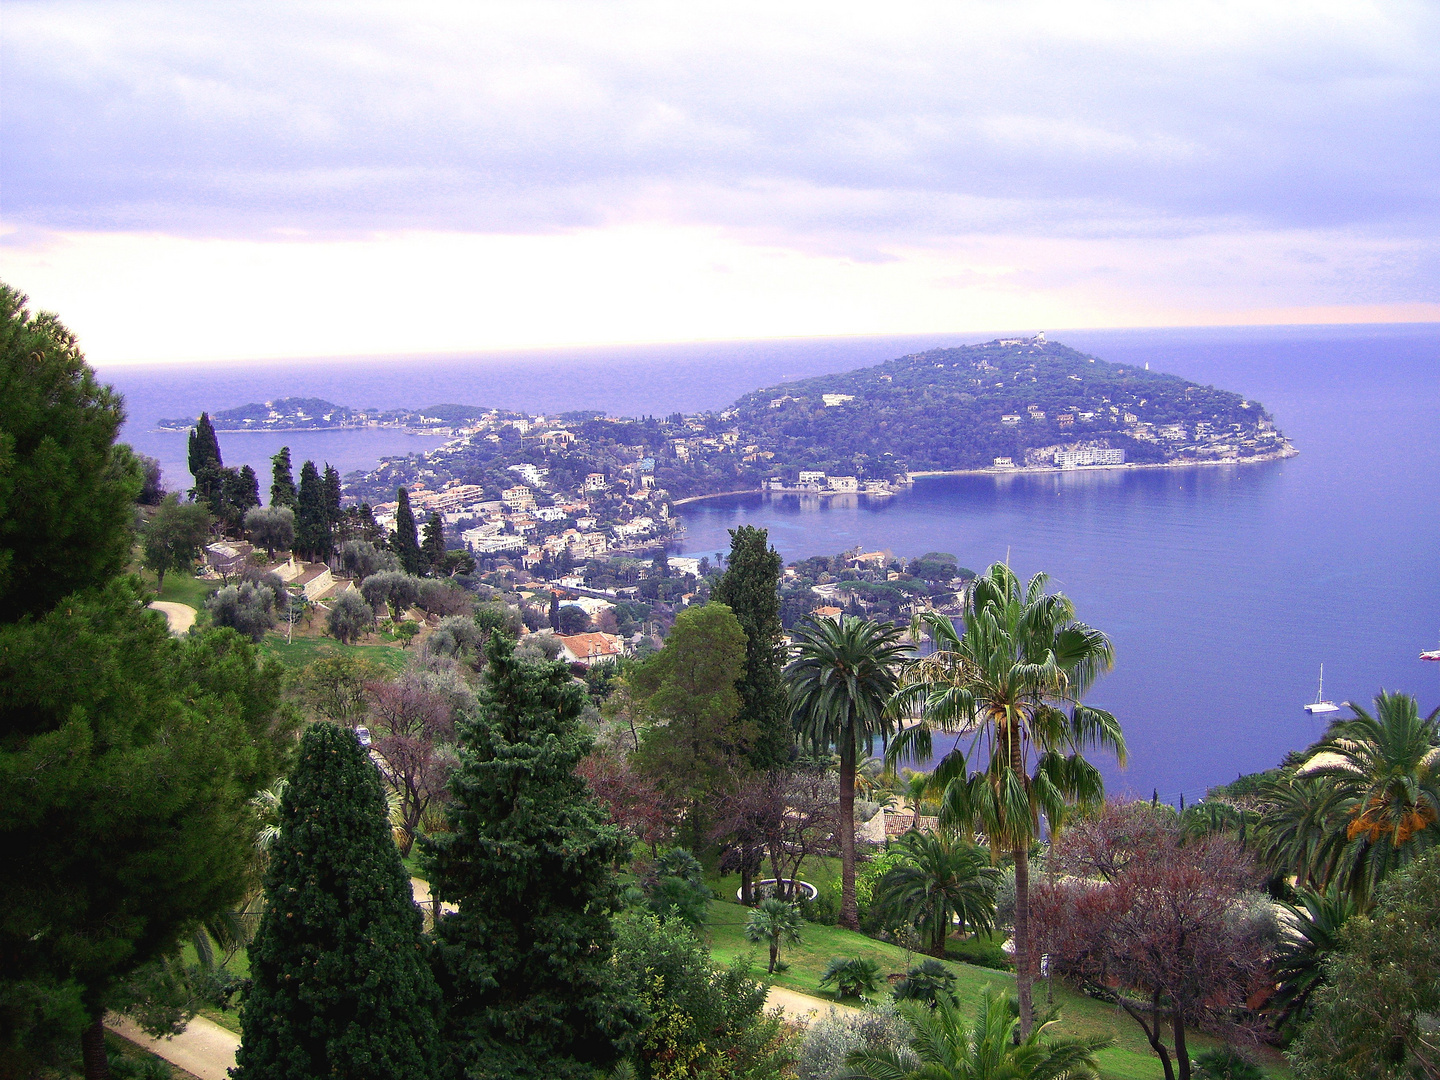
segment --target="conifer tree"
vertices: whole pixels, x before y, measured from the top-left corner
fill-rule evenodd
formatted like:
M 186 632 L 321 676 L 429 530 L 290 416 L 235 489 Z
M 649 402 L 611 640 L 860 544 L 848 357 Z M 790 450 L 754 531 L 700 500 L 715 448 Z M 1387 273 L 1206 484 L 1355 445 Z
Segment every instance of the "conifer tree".
M 195 482 L 191 492 L 193 499 L 207 501 L 212 514 L 220 517 L 223 507 L 223 463 L 216 433 L 207 412 L 202 412 L 194 428 L 190 431 L 188 439 L 188 464 Z
M 0 282 L 0 506 L 0 623 L 42 613 L 67 593 L 104 581 L 122 570 L 131 555 L 133 503 L 143 484 L 138 464 L 126 448 L 113 444 L 124 416 L 120 395 L 96 379 L 73 336 L 53 314 L 30 314 L 25 295 Z
M 445 560 L 446 552 L 442 521 L 438 513 L 432 511 L 424 528 L 423 540 L 421 545 L 422 557 L 428 568 L 436 572 L 440 572 Z
M 778 586 L 783 563 L 778 552 L 768 544 L 768 531 L 752 525 L 730 530 L 732 544 L 726 571 L 716 581 L 711 600 L 730 606 L 746 635 L 746 669 L 737 684 L 741 699 L 740 719 L 753 730 L 752 741 L 746 750 L 750 766 L 761 770 L 777 767 L 789 759 L 792 744 L 791 727 L 782 676 L 784 657 Z
M 342 495 L 342 485 L 338 470 L 327 462 L 323 473 L 326 513 L 332 528 L 340 522 L 344 516 L 341 505 Z
M 518 661 L 511 640 L 496 632 L 488 648 L 487 680 L 478 717 L 460 725 L 460 765 L 450 784 L 449 830 L 425 843 L 425 861 L 436 898 L 459 904 L 438 926 L 440 984 L 447 1007 L 444 1038 L 452 1066 L 466 1078 L 588 1078 L 612 1065 L 626 1049 L 638 1015 L 636 1000 L 619 984 L 610 960 L 618 889 L 611 865 L 629 849 L 624 833 L 609 823 L 574 770 L 593 742 L 579 722 L 586 694 L 562 663 Z
M 407 489 L 402 487 L 398 489 L 398 504 L 396 513 L 394 530 L 390 541 L 391 547 L 405 572 L 414 575 L 419 575 L 423 568 L 423 560 L 419 544 L 416 524 Z
M 313 461 L 306 461 L 302 467 L 297 509 L 295 547 L 309 558 L 323 560 L 329 558 L 333 548 L 333 535 L 325 501 L 324 483 Z
M 279 452 L 272 457 L 272 483 L 270 491 L 270 506 L 284 506 L 296 509 L 298 502 L 298 495 L 293 476 L 290 450 L 287 446 L 281 448 Z
M 267 906 L 250 951 L 252 983 L 242 1006 L 243 1034 L 236 1080 L 311 1080 L 326 1076 L 364 1077 L 368 1080 L 423 1080 L 439 1075 L 438 992 L 429 965 L 420 911 L 413 902 L 410 883 L 393 840 L 380 775 L 350 730 L 322 721 L 307 729 L 281 807 L 280 834 L 271 851 L 265 886 Z

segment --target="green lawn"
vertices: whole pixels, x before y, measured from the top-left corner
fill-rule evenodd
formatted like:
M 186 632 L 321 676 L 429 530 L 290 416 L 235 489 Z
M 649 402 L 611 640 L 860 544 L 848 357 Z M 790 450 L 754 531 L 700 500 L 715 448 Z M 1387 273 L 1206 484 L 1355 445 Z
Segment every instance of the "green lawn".
M 348 653 L 383 666 L 395 673 L 403 671 L 411 655 L 409 651 L 387 645 L 345 645 L 330 637 L 297 635 L 287 644 L 283 629 L 269 633 L 260 644 L 261 653 L 275 658 L 292 668 L 301 668 L 326 655 Z
M 789 963 L 789 970 L 771 977 L 764 974 L 765 950 L 746 941 L 742 931 L 750 911 L 734 902 L 711 901 L 707 930 L 714 959 L 723 965 L 737 956 L 755 956 L 754 976 L 777 985 L 833 1002 L 834 995 L 819 988 L 819 979 L 832 956 L 859 956 L 875 960 L 884 975 L 902 973 L 908 964 L 905 950 L 838 927 L 806 924 L 802 943 L 782 950 L 781 958 Z M 1058 1032 L 1074 1035 L 1106 1035 L 1116 1038 L 1116 1046 L 1100 1054 L 1105 1080 L 1151 1080 L 1162 1075 L 1160 1064 L 1134 1022 L 1113 1007 L 1075 993 L 1057 984 L 1053 990 L 1062 1014 Z M 968 1005 L 977 1002 L 986 985 L 1014 994 L 1014 976 L 1008 973 L 952 962 L 947 965 L 957 974 L 959 999 Z M 1197 1053 L 1213 1044 L 1212 1039 L 1191 1035 L 1192 1052 Z M 1266 1063 L 1271 1076 L 1290 1076 L 1276 1057 L 1274 1065 Z M 1036 984 L 1037 1006 L 1045 1002 L 1044 982 Z M 911 953 L 909 963 L 915 963 L 924 957 Z M 805 877 L 813 881 L 807 869 Z
M 164 587 L 156 598 L 163 601 L 183 603 L 195 608 L 203 615 L 205 599 L 219 588 L 219 583 L 198 579 L 191 575 L 171 571 L 165 575 Z M 153 585 L 156 576 L 147 571 L 142 573 L 143 579 L 149 584 Z

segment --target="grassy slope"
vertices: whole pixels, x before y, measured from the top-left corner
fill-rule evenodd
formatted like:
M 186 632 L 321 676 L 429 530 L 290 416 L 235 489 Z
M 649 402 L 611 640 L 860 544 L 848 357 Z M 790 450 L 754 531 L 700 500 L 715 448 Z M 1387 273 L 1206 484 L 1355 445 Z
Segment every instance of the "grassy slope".
M 344 645 L 332 638 L 297 634 L 290 643 L 285 642 L 283 630 L 270 633 L 259 645 L 264 655 L 276 657 L 289 667 L 300 668 L 328 654 L 348 653 L 384 666 L 394 673 L 403 671 L 410 656 L 410 651 L 385 644 L 357 645 Z
M 743 927 L 750 910 L 739 905 L 718 900 L 711 903 L 708 930 L 713 956 L 718 963 L 727 963 L 737 956 L 754 955 L 757 961 L 756 976 L 786 988 L 834 1002 L 834 995 L 819 988 L 820 977 L 832 956 L 861 956 L 875 960 L 883 974 L 904 972 L 908 962 L 904 950 L 840 928 L 807 923 L 802 944 L 782 950 L 782 958 L 790 964 L 789 970 L 769 978 L 763 974 L 763 951 L 744 940 Z M 1054 989 L 1056 1003 L 1062 1012 L 1058 1032 L 1074 1035 L 1110 1035 L 1118 1045 L 1100 1054 L 1105 1080 L 1151 1080 L 1161 1074 L 1159 1062 L 1131 1019 L 1113 1008 L 1057 985 Z M 951 963 L 947 965 L 957 974 L 960 999 L 968 1005 L 978 1001 L 985 985 L 1014 994 L 1014 975 L 965 964 Z M 1197 1053 L 1213 1044 L 1211 1040 L 1192 1035 L 1192 1052 Z M 1277 1078 L 1290 1075 L 1281 1066 L 1269 1069 Z M 1044 1002 L 1044 984 L 1037 984 L 1037 1001 Z M 922 958 L 912 953 L 911 964 Z

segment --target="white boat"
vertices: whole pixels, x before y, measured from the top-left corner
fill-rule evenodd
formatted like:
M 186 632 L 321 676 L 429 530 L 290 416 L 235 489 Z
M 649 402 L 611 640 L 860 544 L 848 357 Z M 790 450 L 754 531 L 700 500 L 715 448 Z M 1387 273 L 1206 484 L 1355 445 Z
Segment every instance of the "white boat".
M 1323 662 L 1320 667 L 1319 680 L 1316 700 L 1304 706 L 1304 710 L 1312 714 L 1322 714 L 1341 710 L 1339 706 L 1323 698 Z

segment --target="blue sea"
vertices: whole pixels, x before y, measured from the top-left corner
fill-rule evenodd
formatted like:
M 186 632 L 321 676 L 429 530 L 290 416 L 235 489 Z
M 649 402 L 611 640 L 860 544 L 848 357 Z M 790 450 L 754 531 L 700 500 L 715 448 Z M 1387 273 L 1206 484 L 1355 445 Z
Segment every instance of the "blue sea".
M 683 506 L 685 555 L 727 549 L 726 530 L 742 523 L 763 525 L 786 560 L 862 545 L 906 556 L 945 550 L 973 569 L 1006 558 L 1023 575 L 1046 570 L 1085 620 L 1112 635 L 1117 663 L 1090 696 L 1121 719 L 1131 749 L 1128 769 L 1102 761 L 1111 790 L 1194 801 L 1207 787 L 1273 764 L 1319 735 L 1323 724 L 1304 712 L 1323 662 L 1327 698 L 1368 702 L 1380 688 L 1415 692 L 1426 712 L 1440 704 L 1440 665 L 1421 663 L 1417 653 L 1440 643 L 1440 325 L 1053 331 L 1048 336 L 1111 361 L 1140 364 L 1239 392 L 1263 402 L 1301 454 L 1289 460 L 1241 466 L 927 479 L 888 501 L 802 509 L 797 500 L 732 497 Z M 632 416 L 722 408 L 748 389 L 863 365 L 930 347 L 986 340 L 995 335 L 929 335 L 543 351 L 464 357 L 390 358 L 182 367 L 115 366 L 100 373 L 126 394 L 131 444 L 162 461 L 170 487 L 187 487 L 184 435 L 153 432 L 154 420 L 286 396 L 318 396 L 352 406 L 389 408 L 455 402 L 550 412 L 587 408 Z M 226 464 L 253 464 L 268 487 L 268 458 L 284 442 L 297 460 L 329 461 L 344 472 L 370 466 L 381 456 L 427 449 L 437 441 L 385 430 L 352 432 L 220 435 Z

